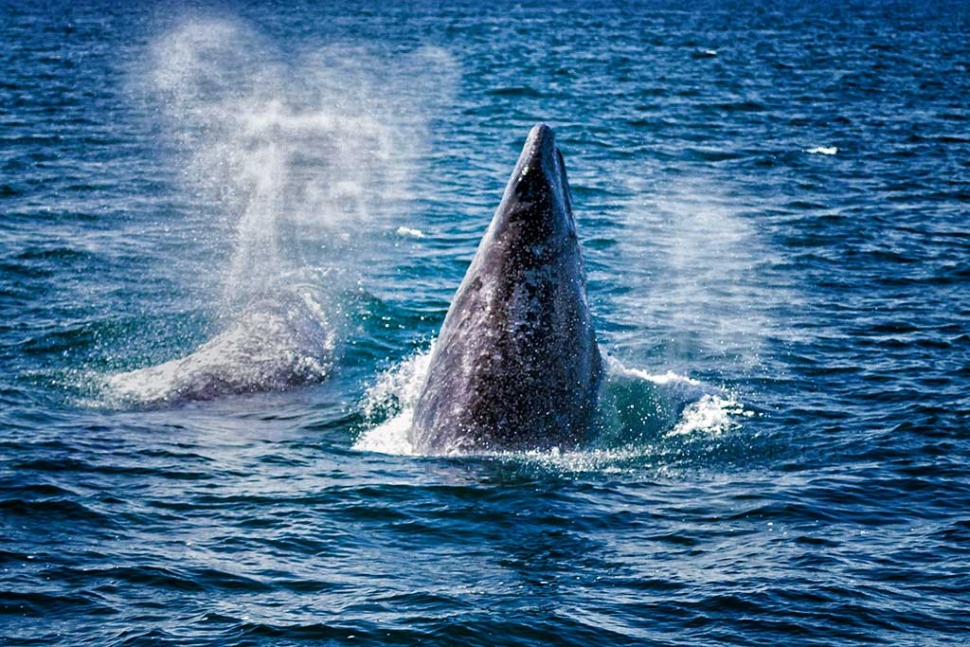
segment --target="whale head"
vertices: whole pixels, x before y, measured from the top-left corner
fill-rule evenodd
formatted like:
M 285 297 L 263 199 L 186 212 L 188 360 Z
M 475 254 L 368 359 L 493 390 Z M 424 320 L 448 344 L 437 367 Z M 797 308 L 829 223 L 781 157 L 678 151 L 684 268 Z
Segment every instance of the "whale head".
M 517 261 L 526 261 L 530 255 L 555 253 L 565 243 L 576 240 L 576 230 L 567 175 L 562 155 L 557 147 L 553 130 L 544 123 L 532 127 L 480 249 L 495 241 L 503 241 L 500 251 L 514 255 Z

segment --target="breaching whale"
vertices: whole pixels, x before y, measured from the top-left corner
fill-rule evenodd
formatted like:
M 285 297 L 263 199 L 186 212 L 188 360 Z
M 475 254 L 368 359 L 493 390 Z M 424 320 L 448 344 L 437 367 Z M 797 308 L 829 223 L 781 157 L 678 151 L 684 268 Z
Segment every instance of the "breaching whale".
M 433 454 L 472 450 L 537 449 L 574 446 L 583 440 L 594 412 L 602 365 L 587 303 L 584 266 L 578 242 L 564 162 L 551 128 L 541 123 L 532 128 L 503 197 L 454 298 L 431 353 L 427 374 L 415 405 L 409 439 L 415 452 Z

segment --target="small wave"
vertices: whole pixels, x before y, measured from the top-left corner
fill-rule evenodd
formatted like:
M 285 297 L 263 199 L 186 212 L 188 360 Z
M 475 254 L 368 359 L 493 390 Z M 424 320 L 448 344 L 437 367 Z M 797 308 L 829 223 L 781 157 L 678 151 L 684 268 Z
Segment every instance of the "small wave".
M 834 146 L 828 147 L 820 146 L 822 147 L 816 147 L 804 150 L 809 154 L 814 154 L 832 156 L 836 155 L 839 151 L 838 147 Z
M 83 610 L 87 613 L 93 615 L 112 615 L 118 612 L 115 608 L 103 601 L 98 594 L 87 591 L 69 594 L 57 594 L 42 592 L 29 592 L 0 589 L 0 615 L 15 615 L 29 618 L 48 619 L 62 614 L 67 610 Z
M 521 97 L 540 98 L 544 96 L 543 93 L 533 88 L 525 86 L 513 86 L 511 87 L 505 87 L 495 88 L 487 91 L 486 94 L 494 96 L 504 96 Z
M 662 374 L 652 374 L 643 370 L 624 366 L 619 360 L 606 356 L 606 372 L 600 389 L 597 414 L 593 432 L 595 438 L 587 447 L 574 451 L 488 452 L 478 453 L 485 456 L 516 456 L 538 463 L 551 462 L 570 471 L 582 471 L 594 466 L 622 463 L 639 458 L 649 444 L 665 438 L 694 434 L 719 435 L 739 427 L 741 418 L 753 415 L 734 396 L 713 385 L 668 371 Z M 409 358 L 382 374 L 363 398 L 363 415 L 369 427 L 362 431 L 353 446 L 355 450 L 397 455 L 415 455 L 408 437 L 412 422 L 413 409 L 425 381 L 431 355 L 430 349 Z
M 697 49 L 691 54 L 692 58 L 699 59 L 705 59 L 714 58 L 718 56 L 718 52 L 713 49 Z
M 739 427 L 738 416 L 749 417 L 753 415 L 752 411 L 745 410 L 737 400 L 716 395 L 706 394 L 699 400 L 685 408 L 679 421 L 669 433 L 671 435 L 689 434 L 698 431 L 713 434 L 719 434 Z
M 5 517 L 11 518 L 16 517 L 32 520 L 38 520 L 42 519 L 46 522 L 64 522 L 73 524 L 84 523 L 90 523 L 102 528 L 115 527 L 115 523 L 109 516 L 73 500 L 64 498 L 53 498 L 28 500 L 19 498 L 0 500 L 0 509 Z
M 766 108 L 765 104 L 750 99 L 745 101 L 740 101 L 719 103 L 712 106 L 718 110 L 725 112 L 764 112 Z

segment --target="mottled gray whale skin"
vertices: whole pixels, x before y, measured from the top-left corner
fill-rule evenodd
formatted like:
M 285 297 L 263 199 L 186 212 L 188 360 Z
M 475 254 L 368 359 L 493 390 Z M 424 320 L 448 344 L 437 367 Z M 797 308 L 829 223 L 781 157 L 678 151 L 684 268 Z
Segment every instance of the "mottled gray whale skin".
M 445 454 L 454 452 L 564 448 L 583 442 L 594 411 L 602 364 L 587 304 L 584 265 L 579 247 L 565 167 L 552 130 L 542 123 L 531 130 L 502 200 L 449 309 L 431 355 L 426 380 L 415 404 L 410 441 L 416 453 Z
M 112 394 L 124 401 L 150 406 L 214 399 L 224 396 L 283 390 L 296 385 L 318 382 L 328 376 L 333 363 L 334 331 L 313 289 L 299 285 L 290 288 L 280 287 L 271 295 L 257 298 L 234 317 L 231 325 L 189 355 L 157 365 L 117 374 L 108 378 L 107 384 Z

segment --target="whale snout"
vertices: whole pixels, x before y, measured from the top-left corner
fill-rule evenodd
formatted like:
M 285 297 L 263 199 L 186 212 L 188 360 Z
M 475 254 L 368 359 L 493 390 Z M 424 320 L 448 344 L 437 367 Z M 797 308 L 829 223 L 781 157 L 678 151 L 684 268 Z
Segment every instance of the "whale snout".
M 564 162 L 556 143 L 554 131 L 547 124 L 539 123 L 531 129 L 493 221 L 496 231 L 503 231 L 510 226 L 526 227 L 523 233 L 527 238 L 551 240 L 562 235 L 572 236 L 574 229 L 571 200 Z
M 517 177 L 516 189 L 526 190 L 537 185 L 550 184 L 561 184 L 565 171 L 557 146 L 554 132 L 547 124 L 541 123 L 532 128 L 527 138 L 513 177 Z

